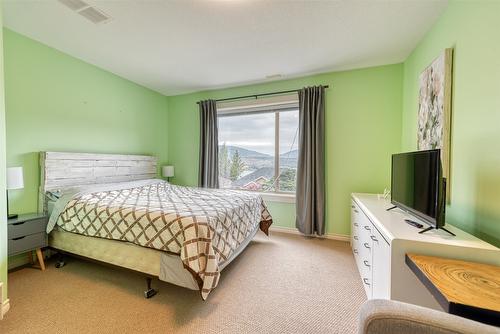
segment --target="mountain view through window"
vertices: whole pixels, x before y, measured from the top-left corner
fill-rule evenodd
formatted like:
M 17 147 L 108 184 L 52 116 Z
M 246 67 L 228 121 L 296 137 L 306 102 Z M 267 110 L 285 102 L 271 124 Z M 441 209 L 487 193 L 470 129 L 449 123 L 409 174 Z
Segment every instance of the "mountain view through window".
M 221 188 L 227 188 L 266 192 L 295 192 L 298 151 L 298 109 L 288 109 L 290 110 L 273 111 L 232 115 L 219 115 L 219 182 Z

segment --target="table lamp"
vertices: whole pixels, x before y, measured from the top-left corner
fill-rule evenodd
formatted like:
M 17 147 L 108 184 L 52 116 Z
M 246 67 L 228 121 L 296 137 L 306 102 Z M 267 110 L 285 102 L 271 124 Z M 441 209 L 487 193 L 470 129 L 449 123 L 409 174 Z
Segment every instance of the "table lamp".
M 167 178 L 167 181 L 169 181 L 170 177 L 173 177 L 174 175 L 174 166 L 163 166 L 162 169 L 162 176 Z
M 7 168 L 7 207 L 8 219 L 10 219 L 18 217 L 18 215 L 16 214 L 9 214 L 9 209 L 8 190 L 11 190 L 20 189 L 24 188 L 23 169 L 22 167 L 11 167 Z

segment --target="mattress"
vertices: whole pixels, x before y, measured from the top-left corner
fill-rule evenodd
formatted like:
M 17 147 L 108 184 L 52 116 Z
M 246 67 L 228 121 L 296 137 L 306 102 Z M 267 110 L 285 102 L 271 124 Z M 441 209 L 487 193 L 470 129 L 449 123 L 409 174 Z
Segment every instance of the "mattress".
M 112 248 L 119 253 L 113 253 L 108 249 L 104 249 L 106 253 L 97 254 L 98 250 L 89 250 L 82 239 L 81 249 L 72 251 L 60 248 L 69 252 L 133 269 L 139 264 L 133 259 L 127 259 L 127 247 L 135 246 L 160 252 L 158 278 L 178 285 L 199 290 L 203 299 L 217 286 L 221 270 L 245 248 L 259 228 L 267 233 L 268 228 L 273 222 L 261 197 L 254 193 L 228 190 L 208 189 L 175 186 L 161 180 L 143 180 L 116 184 L 93 185 L 85 188 L 67 192 L 55 203 L 47 229 L 49 233 L 57 226 L 57 231 L 64 231 L 94 239 L 102 245 L 101 239 L 114 242 Z M 139 271 L 156 274 L 158 270 L 156 265 Z M 149 252 L 148 258 L 153 262 L 159 260 L 153 256 L 154 252 Z M 57 238 L 70 238 L 57 236 L 52 242 L 55 249 Z M 64 247 L 77 247 L 67 243 Z M 190 280 L 186 279 L 186 273 L 191 275 Z M 80 252 L 92 252 L 91 256 Z M 142 254 L 147 250 L 142 250 L 138 253 Z
M 191 273 L 184 268 L 180 256 L 149 248 L 138 246 L 131 243 L 86 236 L 69 232 L 55 228 L 49 236 L 49 244 L 52 248 L 94 260 L 110 264 L 124 268 L 140 272 L 153 276 L 157 276 L 160 280 L 193 290 L 199 290 L 198 284 Z M 223 265 L 219 269 L 221 271 L 235 259 L 246 247 L 257 233 L 259 228 L 256 228 L 249 237 Z
M 193 290 L 198 290 L 199 288 L 197 283 L 189 272 L 183 268 L 182 262 L 179 256 L 170 254 L 154 249 L 138 246 L 131 243 L 86 236 L 64 231 L 59 229 L 54 229 L 49 236 L 49 244 L 52 248 L 102 262 L 108 263 L 114 265 L 158 277 L 162 280 L 173 284 Z

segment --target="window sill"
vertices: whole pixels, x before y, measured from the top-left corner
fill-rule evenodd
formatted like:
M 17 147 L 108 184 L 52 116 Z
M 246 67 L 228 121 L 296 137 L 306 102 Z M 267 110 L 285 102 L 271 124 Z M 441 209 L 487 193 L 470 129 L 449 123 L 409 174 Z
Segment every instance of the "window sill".
M 266 201 L 272 202 L 289 203 L 294 203 L 296 202 L 296 198 L 295 194 L 274 193 L 260 193 L 261 197 Z

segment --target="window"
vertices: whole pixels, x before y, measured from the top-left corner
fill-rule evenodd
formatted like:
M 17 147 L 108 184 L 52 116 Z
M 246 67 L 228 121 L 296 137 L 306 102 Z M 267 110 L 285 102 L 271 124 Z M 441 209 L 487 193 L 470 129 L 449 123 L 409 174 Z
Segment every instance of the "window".
M 265 192 L 294 193 L 296 188 L 296 177 L 298 153 L 298 102 L 292 102 L 257 106 L 253 105 L 236 108 L 219 108 L 218 116 L 219 138 L 219 183 L 221 188 L 241 189 L 246 190 Z

